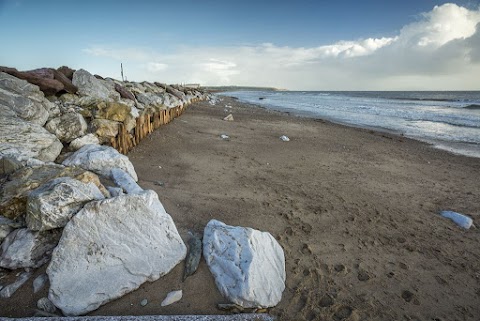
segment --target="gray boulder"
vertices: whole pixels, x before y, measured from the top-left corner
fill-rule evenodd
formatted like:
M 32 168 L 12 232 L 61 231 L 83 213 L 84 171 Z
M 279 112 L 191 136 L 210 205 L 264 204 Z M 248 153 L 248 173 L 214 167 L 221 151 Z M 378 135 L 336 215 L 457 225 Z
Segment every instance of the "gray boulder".
M 49 109 L 55 106 L 45 98 L 44 94 L 40 91 L 38 86 L 31 84 L 24 80 L 19 79 L 3 72 L 0 72 L 0 104 L 7 106 L 18 115 L 17 116 L 23 119 L 34 123 L 43 126 L 49 117 Z
M 110 146 L 94 145 L 85 145 L 66 159 L 62 164 L 66 166 L 77 166 L 87 170 L 89 170 L 106 177 L 112 178 L 111 169 L 114 168 L 119 168 L 125 170 L 135 181 L 139 180 L 132 164 L 129 160 L 127 156 L 121 154 L 116 150 Z
M 88 96 L 92 97 L 96 99 L 109 101 L 116 100 L 120 100 L 120 94 L 108 85 L 102 80 L 98 79 L 89 73 L 89 72 L 82 69 L 78 69 L 73 75 L 73 84 L 79 88 L 77 94 L 81 96 Z
M 62 116 L 53 119 L 48 122 L 45 127 L 48 131 L 55 135 L 58 139 L 65 143 L 69 143 L 73 140 L 79 137 L 84 136 L 87 130 L 87 124 L 85 120 L 82 115 L 74 112 L 64 113 Z
M 203 254 L 209 268 L 215 278 L 215 282 L 222 295 L 234 303 L 246 308 L 261 307 L 273 307 L 280 302 L 285 286 L 285 259 L 283 250 L 270 233 L 256 230 L 250 228 L 229 226 L 217 220 L 211 220 L 207 225 L 204 231 L 203 244 Z
M 78 180 L 68 177 L 61 177 L 52 180 L 31 192 L 28 196 L 27 201 L 27 205 L 26 222 L 29 229 L 36 231 L 43 231 L 63 227 L 67 224 L 71 217 L 77 213 L 86 203 L 95 200 L 104 199 L 104 195 L 94 183 L 84 183 Z
M 62 143 L 58 140 L 56 136 L 50 133 L 40 125 L 24 120 L 16 116 L 15 112 L 0 102 L 0 156 L 10 156 L 18 160 L 26 160 L 30 158 L 35 158 L 46 162 L 55 160 L 60 153 L 63 147 Z
M 77 138 L 72 141 L 71 142 L 69 146 L 70 150 L 76 151 L 82 147 L 89 144 L 100 144 L 98 137 L 94 134 L 91 133 L 84 136 Z
M 15 230 L 9 234 L 2 244 L 2 254 L 0 257 L 0 267 L 12 270 L 22 268 L 38 268 L 49 260 L 51 252 L 58 242 L 61 233 L 57 230 L 44 232 L 35 232 L 25 228 Z
M 138 102 L 146 106 L 150 106 L 161 107 L 163 106 L 164 100 L 163 94 L 147 93 L 140 93 L 136 95 Z
M 154 281 L 166 274 L 185 258 L 186 247 L 179 235 L 172 219 L 165 211 L 155 192 L 147 191 L 139 195 L 125 195 L 86 204 L 83 209 L 72 218 L 65 228 L 61 240 L 53 253 L 51 262 L 47 269 L 50 283 L 49 299 L 67 315 L 81 315 L 97 309 L 99 306 L 136 289 L 146 281 Z
M 113 168 L 111 171 L 113 181 L 114 181 L 116 185 L 122 189 L 125 193 L 130 194 L 140 194 L 145 191 L 135 182 L 135 181 L 128 173 L 121 169 L 117 168 Z
M 15 158 L 7 156 L 5 156 L 0 158 L 0 175 L 6 175 L 10 174 L 23 167 L 23 166 L 22 162 L 21 162 Z

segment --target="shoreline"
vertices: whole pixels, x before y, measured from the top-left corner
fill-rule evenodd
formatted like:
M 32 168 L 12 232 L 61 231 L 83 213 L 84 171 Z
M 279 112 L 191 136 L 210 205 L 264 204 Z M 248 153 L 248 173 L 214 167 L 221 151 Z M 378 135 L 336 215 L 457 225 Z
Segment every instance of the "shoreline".
M 395 130 L 380 126 L 374 126 L 351 124 L 347 122 L 338 121 L 332 118 L 322 118 L 322 116 L 310 111 L 305 111 L 294 108 L 290 108 L 273 106 L 264 106 L 243 100 L 237 97 L 222 94 L 227 92 L 217 92 L 216 96 L 226 97 L 237 100 L 242 103 L 251 105 L 259 108 L 263 108 L 280 112 L 297 117 L 304 117 L 314 119 L 319 119 L 340 125 L 355 128 L 370 130 L 386 133 L 408 138 L 428 144 L 434 148 L 446 151 L 456 155 L 461 155 L 474 158 L 480 158 L 480 145 L 472 143 L 451 141 L 429 138 L 417 137 L 413 135 L 406 135 L 401 131 Z

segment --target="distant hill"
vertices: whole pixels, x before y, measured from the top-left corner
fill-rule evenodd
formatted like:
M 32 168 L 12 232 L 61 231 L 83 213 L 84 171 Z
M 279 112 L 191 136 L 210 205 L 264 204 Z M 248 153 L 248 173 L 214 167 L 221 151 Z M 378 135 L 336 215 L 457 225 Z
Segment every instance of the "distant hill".
M 279 89 L 272 87 L 264 87 L 244 86 L 207 86 L 203 87 L 202 85 L 202 88 L 210 92 L 217 92 L 236 91 L 251 90 L 272 91 L 278 91 Z

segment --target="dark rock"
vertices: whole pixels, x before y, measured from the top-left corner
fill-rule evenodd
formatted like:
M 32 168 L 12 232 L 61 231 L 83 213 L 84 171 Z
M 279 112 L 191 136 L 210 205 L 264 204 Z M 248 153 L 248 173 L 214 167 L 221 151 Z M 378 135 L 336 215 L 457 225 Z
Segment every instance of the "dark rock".
M 61 73 L 65 76 L 70 80 L 74 79 L 73 78 L 73 75 L 75 71 L 75 70 L 70 68 L 66 66 L 62 66 L 58 68 L 57 71 Z
M 125 99 L 129 99 L 133 101 L 135 101 L 135 96 L 129 91 L 124 87 L 121 86 L 117 84 L 115 84 L 115 90 L 119 93 L 121 97 Z
M 188 243 L 188 251 L 187 256 L 185 260 L 185 267 L 183 277 L 183 281 L 189 276 L 194 274 L 198 267 L 201 258 L 202 252 L 202 242 L 199 236 L 192 233 Z
M 18 169 L 22 168 L 24 166 L 21 162 L 14 158 L 6 156 L 0 158 L 0 175 L 4 174 L 6 175 L 14 172 Z
M 77 92 L 78 88 L 72 84 L 72 81 L 62 73 L 52 68 L 40 68 L 35 70 L 27 71 L 27 72 L 38 76 L 43 78 L 56 80 L 63 84 L 65 91 L 72 94 Z
M 97 74 L 94 74 L 94 77 L 100 80 L 105 80 L 103 77 Z

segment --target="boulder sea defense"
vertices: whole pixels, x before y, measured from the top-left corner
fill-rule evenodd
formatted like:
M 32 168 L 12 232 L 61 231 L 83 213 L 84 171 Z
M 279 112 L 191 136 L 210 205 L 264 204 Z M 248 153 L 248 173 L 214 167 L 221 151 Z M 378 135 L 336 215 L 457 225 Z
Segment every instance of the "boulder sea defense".
M 280 302 L 285 286 L 285 260 L 284 253 L 281 247 L 271 234 L 248 228 L 230 226 L 216 220 L 211 220 L 207 225 L 204 231 L 203 244 L 203 254 L 209 268 L 214 276 L 216 284 L 222 295 L 234 303 L 246 308 L 263 307 L 273 307 Z
M 141 194 L 124 195 L 100 201 L 94 201 L 85 205 L 83 209 L 72 218 L 65 228 L 61 240 L 53 253 L 51 262 L 47 269 L 50 283 L 49 299 L 67 315 L 82 315 L 94 310 L 106 303 L 136 289 L 146 281 L 154 281 L 167 273 L 186 257 L 186 247 L 179 235 L 172 219 L 165 211 L 155 192 L 147 191 Z

